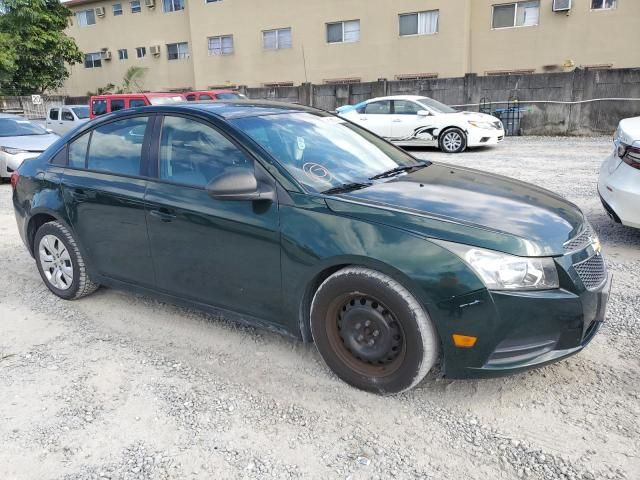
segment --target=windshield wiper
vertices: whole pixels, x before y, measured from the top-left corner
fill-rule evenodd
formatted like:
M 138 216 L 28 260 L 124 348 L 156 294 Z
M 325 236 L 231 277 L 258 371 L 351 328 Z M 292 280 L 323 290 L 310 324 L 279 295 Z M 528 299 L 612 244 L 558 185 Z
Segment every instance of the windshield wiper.
M 365 188 L 371 186 L 372 184 L 368 182 L 350 182 L 352 183 L 347 183 L 333 187 L 320 193 L 329 195 L 334 194 L 345 193 Z
M 392 169 L 373 176 L 368 179 L 375 180 L 389 177 L 394 176 L 400 173 L 418 170 L 427 166 L 431 164 L 427 162 L 423 162 L 414 165 L 406 166 L 399 166 Z

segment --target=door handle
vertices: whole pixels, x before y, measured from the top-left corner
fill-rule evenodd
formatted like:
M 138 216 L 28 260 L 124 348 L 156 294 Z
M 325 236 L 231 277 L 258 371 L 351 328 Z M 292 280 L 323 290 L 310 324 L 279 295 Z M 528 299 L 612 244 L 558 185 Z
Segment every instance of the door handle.
M 362 121 L 366 121 L 369 119 L 361 117 L 360 116 L 360 120 Z
M 158 209 L 150 210 L 150 215 L 159 219 L 163 222 L 167 223 L 172 221 L 172 220 L 176 218 L 176 214 L 171 211 L 170 210 L 165 208 L 160 208 L 162 209 Z
M 399 123 L 403 121 L 400 119 L 393 119 L 392 122 L 397 123 Z

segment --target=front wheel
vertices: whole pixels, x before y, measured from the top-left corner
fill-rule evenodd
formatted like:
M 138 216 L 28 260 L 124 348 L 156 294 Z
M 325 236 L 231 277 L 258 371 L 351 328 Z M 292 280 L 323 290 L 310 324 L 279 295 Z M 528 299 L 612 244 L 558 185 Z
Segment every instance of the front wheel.
M 411 389 L 425 377 L 438 359 L 439 341 L 435 328 L 423 308 L 407 289 L 395 280 L 379 272 L 360 267 L 348 267 L 337 272 L 326 279 L 317 290 L 311 305 L 311 329 L 316 346 L 327 365 L 344 381 L 360 389 L 383 394 L 392 394 Z
M 452 128 L 447 130 L 446 130 L 440 135 L 439 142 L 439 146 L 442 151 L 446 153 L 461 153 L 466 149 L 467 141 L 465 133 L 461 130 L 457 128 Z

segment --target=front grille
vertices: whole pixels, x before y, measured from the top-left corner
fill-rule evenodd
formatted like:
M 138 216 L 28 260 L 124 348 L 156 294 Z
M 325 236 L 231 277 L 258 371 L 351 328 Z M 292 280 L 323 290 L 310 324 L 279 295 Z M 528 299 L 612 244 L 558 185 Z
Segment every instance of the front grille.
M 606 267 L 603 256 L 598 253 L 586 260 L 579 263 L 574 264 L 574 268 L 585 287 L 589 290 L 594 290 L 601 286 L 605 281 L 607 277 Z
M 567 242 L 563 245 L 566 252 L 572 252 L 580 250 L 584 248 L 593 243 L 593 239 L 595 238 L 595 234 L 591 226 L 588 223 L 584 231 L 577 236 Z

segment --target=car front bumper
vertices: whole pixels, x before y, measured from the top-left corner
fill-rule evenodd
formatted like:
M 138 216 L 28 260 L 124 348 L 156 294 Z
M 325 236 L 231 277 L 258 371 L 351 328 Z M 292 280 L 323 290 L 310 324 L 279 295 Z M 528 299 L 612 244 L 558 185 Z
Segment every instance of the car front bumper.
M 611 274 L 605 273 L 605 280 L 597 287 L 589 290 L 581 286 L 575 271 L 571 269 L 571 259 L 565 259 L 567 270 L 558 272 L 563 279 L 559 289 L 535 292 L 479 291 L 449 300 L 437 306 L 448 318 L 440 329 L 444 359 L 443 371 L 447 378 L 477 378 L 502 376 L 539 367 L 564 359 L 581 351 L 595 336 L 605 319 L 612 279 Z M 477 344 L 471 348 L 459 348 L 454 346 L 450 336 L 454 333 L 477 337 Z
M 492 145 L 496 145 L 504 140 L 505 133 L 503 129 L 497 130 L 499 129 L 490 130 L 486 129 L 474 128 L 467 131 L 467 147 L 475 147 Z
M 610 217 L 626 226 L 640 228 L 640 194 L 640 171 L 624 163 L 614 151 L 602 164 L 599 175 L 598 190 L 603 206 Z

